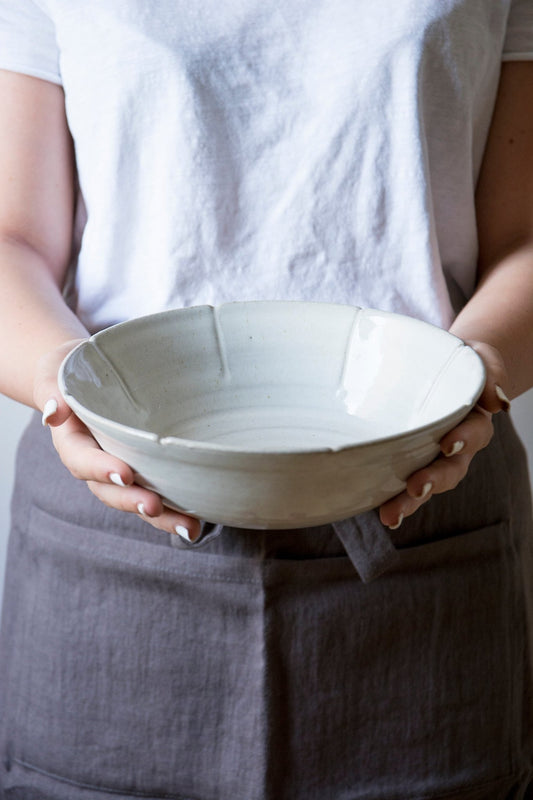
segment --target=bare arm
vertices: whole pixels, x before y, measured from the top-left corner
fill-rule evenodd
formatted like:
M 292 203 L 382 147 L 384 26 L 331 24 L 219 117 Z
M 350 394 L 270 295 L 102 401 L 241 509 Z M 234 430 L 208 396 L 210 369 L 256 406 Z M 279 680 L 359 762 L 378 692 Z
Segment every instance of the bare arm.
M 417 472 L 408 479 L 406 491 L 384 504 L 380 510 L 381 520 L 394 528 L 404 517 L 413 513 L 434 494 L 453 489 L 467 473 L 471 460 L 492 438 L 491 415 L 505 407 L 495 388 L 499 385 L 508 397 L 512 398 L 533 386 L 533 62 L 512 62 L 504 64 L 492 123 L 476 194 L 479 247 L 478 282 L 475 293 L 451 326 L 451 332 L 473 346 L 482 357 L 487 368 L 487 383 L 478 407 L 456 428 L 441 440 L 442 455 L 426 468 Z
M 70 258 L 74 201 L 74 170 L 72 146 L 65 119 L 63 93 L 60 87 L 35 79 L 0 71 L 0 96 L 2 100 L 2 114 L 0 120 L 0 338 L 10 346 L 0 349 L 0 391 L 28 405 L 34 405 L 33 382 L 37 362 L 41 356 L 66 340 L 87 336 L 87 332 L 63 301 L 61 290 Z
M 19 401 L 42 410 L 52 404 L 52 412 L 49 416 L 54 444 L 63 462 L 75 477 L 86 481 L 90 489 L 100 500 L 113 508 L 140 513 L 157 528 L 171 532 L 189 531 L 190 538 L 195 539 L 199 531 L 198 521 L 164 508 L 158 495 L 134 484 L 133 472 L 126 464 L 102 451 L 89 432 L 64 403 L 57 386 L 57 372 L 61 361 L 76 341 L 87 336 L 87 331 L 63 300 L 62 289 L 71 254 L 75 194 L 75 168 L 72 144 L 67 125 L 62 88 L 45 81 L 0 70 L 0 269 L 0 391 Z
M 451 330 L 462 338 L 479 340 L 495 347 L 502 356 L 507 375 L 506 391 L 512 398 L 533 386 L 533 62 L 504 63 L 497 103 L 476 195 L 479 240 L 478 285 L 475 295 L 455 320 Z

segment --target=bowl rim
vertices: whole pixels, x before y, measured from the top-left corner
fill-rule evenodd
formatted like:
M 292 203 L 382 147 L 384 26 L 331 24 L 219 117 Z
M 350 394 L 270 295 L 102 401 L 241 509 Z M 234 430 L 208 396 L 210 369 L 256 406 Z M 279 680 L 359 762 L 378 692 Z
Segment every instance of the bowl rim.
M 165 448 L 172 447 L 200 453 L 222 453 L 253 456 L 285 457 L 316 454 L 345 452 L 353 450 L 361 450 L 400 441 L 404 439 L 422 436 L 437 426 L 444 429 L 456 418 L 459 422 L 474 407 L 482 392 L 486 381 L 486 369 L 483 361 L 477 352 L 459 337 L 434 324 L 414 317 L 384 310 L 347 304 L 325 303 L 318 301 L 236 301 L 214 305 L 205 304 L 183 308 L 170 309 L 125 320 L 109 326 L 92 334 L 76 345 L 63 359 L 59 368 L 57 377 L 59 390 L 65 401 L 76 415 L 90 427 L 93 423 L 95 428 L 104 428 L 108 434 L 114 429 L 131 438 L 137 438 L 152 442 Z M 469 402 L 459 406 L 449 414 L 434 421 L 401 432 L 336 446 L 332 446 L 298 449 L 263 449 L 256 447 L 231 445 L 174 436 L 161 436 L 154 432 L 122 423 L 104 416 L 86 407 L 69 392 L 66 385 L 65 373 L 68 363 L 75 353 L 117 329 L 147 319 L 161 317 L 185 310 L 205 308 L 220 309 L 226 306 L 249 305 L 257 304 L 348 307 L 354 310 L 366 311 L 406 319 L 439 331 L 456 340 L 460 346 L 466 348 L 474 354 L 481 369 L 480 380 Z

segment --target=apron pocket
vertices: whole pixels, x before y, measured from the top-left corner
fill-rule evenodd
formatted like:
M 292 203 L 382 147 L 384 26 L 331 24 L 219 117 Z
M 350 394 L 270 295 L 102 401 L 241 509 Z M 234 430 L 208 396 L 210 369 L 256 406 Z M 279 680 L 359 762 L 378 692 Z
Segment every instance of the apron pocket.
M 22 546 L 14 658 L 18 672 L 11 676 L 7 711 L 8 749 L 13 763 L 79 785 L 120 795 L 174 798 L 247 798 L 260 800 L 261 777 L 254 773 L 254 764 L 262 770 L 262 637 L 255 621 L 262 608 L 261 582 L 253 570 L 246 570 L 233 559 L 180 551 L 170 546 L 138 541 L 67 523 L 33 506 L 28 533 L 15 532 Z
M 232 557 L 137 540 L 71 524 L 33 506 L 28 533 L 21 533 L 15 662 L 18 666 L 8 701 L 8 748 L 13 763 L 34 787 L 39 772 L 70 784 L 116 795 L 199 800 L 319 800 L 330 796 L 377 800 L 444 796 L 522 772 L 520 741 L 524 679 L 524 624 L 517 553 L 506 522 L 449 538 L 399 550 L 398 562 L 372 583 L 361 583 L 348 557 L 308 559 L 267 559 Z
M 525 699 L 524 638 L 526 634 L 521 592 L 520 567 L 507 522 L 399 551 L 398 561 L 385 573 L 365 585 L 354 572 L 319 583 L 297 584 L 273 580 L 266 593 L 267 623 L 267 675 L 275 708 L 270 741 L 271 779 L 278 790 L 271 797 L 315 799 L 337 797 L 389 800 L 421 798 L 489 796 L 491 784 L 522 774 L 528 766 L 528 754 L 520 739 Z M 315 564 L 309 564 L 309 575 L 314 574 Z

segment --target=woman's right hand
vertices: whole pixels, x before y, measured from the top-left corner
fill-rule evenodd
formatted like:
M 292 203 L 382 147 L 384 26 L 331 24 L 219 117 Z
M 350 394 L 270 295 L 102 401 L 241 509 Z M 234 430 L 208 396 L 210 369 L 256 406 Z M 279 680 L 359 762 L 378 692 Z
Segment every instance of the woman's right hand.
M 91 492 L 107 506 L 139 515 L 157 529 L 180 535 L 188 541 L 195 541 L 200 533 L 200 524 L 198 520 L 165 507 L 158 494 L 134 483 L 134 472 L 126 463 L 102 450 L 88 429 L 65 402 L 58 388 L 57 376 L 60 365 L 69 352 L 84 339 L 76 339 L 65 342 L 39 359 L 34 382 L 34 403 L 43 412 L 43 424 L 50 426 L 53 442 L 61 460 L 75 478 L 86 481 Z

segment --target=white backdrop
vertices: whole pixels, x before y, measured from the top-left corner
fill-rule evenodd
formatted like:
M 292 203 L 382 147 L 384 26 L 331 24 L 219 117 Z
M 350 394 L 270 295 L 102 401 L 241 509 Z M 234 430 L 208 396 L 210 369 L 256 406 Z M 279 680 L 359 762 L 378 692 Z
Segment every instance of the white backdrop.
M 3 581 L 5 554 L 9 524 L 9 505 L 13 479 L 13 470 L 16 447 L 19 436 L 31 413 L 29 409 L 14 402 L 0 395 L 0 440 L 2 444 L 0 450 L 0 592 Z M 517 428 L 527 447 L 530 467 L 530 474 L 533 480 L 533 389 L 513 402 L 513 409 L 512 414 Z M 31 481 L 32 477 L 28 474 L 27 479 Z

